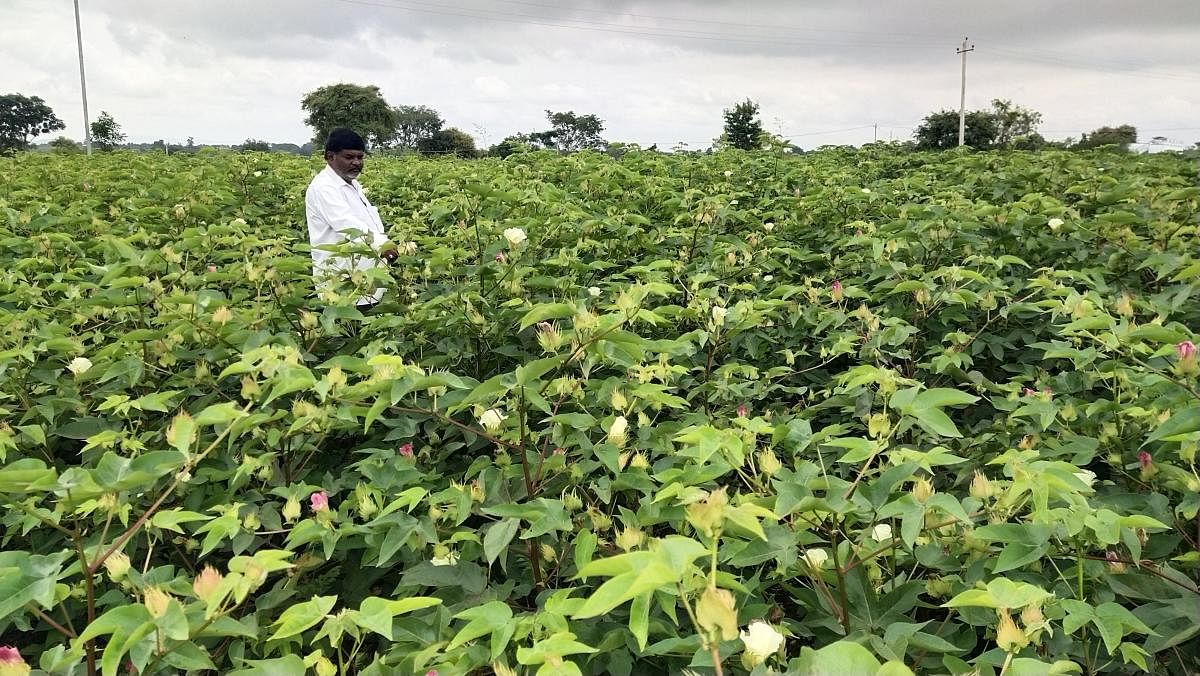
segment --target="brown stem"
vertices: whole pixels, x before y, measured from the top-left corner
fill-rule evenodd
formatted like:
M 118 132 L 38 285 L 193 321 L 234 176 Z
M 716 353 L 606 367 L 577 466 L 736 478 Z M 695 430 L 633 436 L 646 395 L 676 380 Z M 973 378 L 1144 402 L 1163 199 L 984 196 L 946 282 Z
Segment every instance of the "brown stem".
M 64 635 L 72 639 L 77 638 L 75 632 L 60 624 L 30 602 L 27 608 L 52 627 Z

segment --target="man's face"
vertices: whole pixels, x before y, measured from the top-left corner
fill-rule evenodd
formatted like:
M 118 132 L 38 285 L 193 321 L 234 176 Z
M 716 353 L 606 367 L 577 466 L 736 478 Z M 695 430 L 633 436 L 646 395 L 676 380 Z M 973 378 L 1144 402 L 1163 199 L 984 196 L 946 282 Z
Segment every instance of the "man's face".
M 327 152 L 325 156 L 328 164 L 339 176 L 348 182 L 357 178 L 362 171 L 365 155 L 364 151 L 346 149 L 336 152 Z

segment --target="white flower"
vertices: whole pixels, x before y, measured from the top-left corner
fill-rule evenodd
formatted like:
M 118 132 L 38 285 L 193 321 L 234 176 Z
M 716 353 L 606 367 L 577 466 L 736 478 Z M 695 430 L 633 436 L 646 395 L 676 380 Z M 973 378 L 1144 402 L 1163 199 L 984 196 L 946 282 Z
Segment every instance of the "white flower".
M 411 241 L 407 241 L 402 244 L 399 248 L 403 252 L 408 255 L 413 255 L 417 252 L 418 246 L 415 242 Z
M 784 643 L 784 636 L 769 624 L 760 620 L 755 620 L 749 624 L 746 630 L 740 632 L 739 637 L 745 645 L 746 652 L 750 654 L 756 664 L 761 663 L 771 656 L 777 653 Z
M 623 416 L 617 416 L 613 421 L 608 432 L 607 438 L 609 442 L 615 446 L 620 447 L 625 444 L 627 438 L 628 420 Z
M 508 228 L 503 231 L 503 235 L 510 245 L 514 247 L 518 246 L 527 240 L 527 236 L 523 229 L 519 228 Z
M 1047 223 L 1048 227 L 1053 231 L 1057 231 L 1064 223 L 1063 219 L 1057 218 L 1051 218 Z
M 871 192 L 872 191 L 868 188 L 863 188 L 862 187 L 861 192 L 865 194 L 870 194 Z
M 773 279 L 773 275 L 768 274 L 763 276 L 763 281 L 768 282 L 772 281 Z
M 723 324 L 727 315 L 728 311 L 726 308 L 719 306 L 713 306 L 711 310 L 713 321 L 718 326 Z
M 732 171 L 728 170 L 727 170 L 723 172 L 725 177 L 729 177 L 732 176 Z
M 588 294 L 592 297 L 598 297 L 601 293 L 601 288 L 594 286 L 592 286 L 587 289 Z
M 822 568 L 829 557 L 828 553 L 822 549 L 806 550 L 802 557 L 808 566 L 813 569 L 818 569 Z
M 493 431 L 497 430 L 507 417 L 497 409 L 488 409 L 479 418 L 480 423 L 486 430 Z
M 452 566 L 457 564 L 459 558 L 457 553 L 451 550 L 444 556 L 440 557 L 436 556 L 431 559 L 430 563 L 435 566 Z
M 893 538 L 891 525 L 884 523 L 875 525 L 871 532 L 871 537 L 878 542 L 890 541 Z
M 67 365 L 67 369 L 77 376 L 86 372 L 94 366 L 91 361 L 85 357 L 76 357 Z
M 773 222 L 769 222 L 763 223 L 763 227 L 765 231 L 770 232 L 774 229 L 775 225 Z
M 738 200 L 734 199 L 735 200 L 731 200 L 729 203 L 730 206 L 734 206 L 738 204 Z
M 253 175 L 256 177 L 261 177 L 262 175 L 262 171 L 260 170 L 256 171 L 255 171 Z
M 1084 469 L 1074 473 L 1074 476 L 1090 488 L 1092 487 L 1096 478 L 1096 474 L 1089 470 Z

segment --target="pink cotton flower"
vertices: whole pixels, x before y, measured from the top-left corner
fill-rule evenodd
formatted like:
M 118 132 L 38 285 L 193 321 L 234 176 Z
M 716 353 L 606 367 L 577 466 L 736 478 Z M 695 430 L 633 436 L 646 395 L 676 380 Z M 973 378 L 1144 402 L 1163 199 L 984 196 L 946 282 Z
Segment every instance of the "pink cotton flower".
M 843 298 L 843 287 L 840 281 L 835 280 L 831 286 L 831 296 L 835 302 L 841 302 Z
M 1177 344 L 1176 348 L 1178 357 L 1180 361 L 1194 360 L 1196 357 L 1197 349 L 1195 345 L 1192 341 L 1184 341 Z
M 738 406 L 736 410 L 738 418 L 743 418 L 747 417 L 749 410 L 747 404 L 743 403 Z
M 30 668 L 24 660 L 17 648 L 10 646 L 0 646 L 0 674 L 6 675 L 11 674 L 15 676 L 19 674 L 30 674 Z
M 401 445 L 398 449 L 398 454 L 404 457 L 412 458 L 414 455 L 413 445 L 411 442 Z
M 1032 396 L 1036 395 L 1036 391 L 1026 386 L 1023 390 L 1023 396 Z
M 314 512 L 322 512 L 328 510 L 329 506 L 328 497 L 326 491 L 319 491 L 312 494 L 310 498 L 311 507 Z
M 210 263 L 207 267 L 207 271 L 211 273 L 215 273 L 217 270 L 217 266 Z
M 499 252 L 495 254 L 495 261 L 499 263 L 504 263 L 506 260 L 506 256 L 503 252 Z
M 1138 461 L 1140 468 L 1144 471 L 1149 469 L 1152 465 L 1152 457 L 1150 453 L 1146 451 L 1141 451 L 1138 455 Z

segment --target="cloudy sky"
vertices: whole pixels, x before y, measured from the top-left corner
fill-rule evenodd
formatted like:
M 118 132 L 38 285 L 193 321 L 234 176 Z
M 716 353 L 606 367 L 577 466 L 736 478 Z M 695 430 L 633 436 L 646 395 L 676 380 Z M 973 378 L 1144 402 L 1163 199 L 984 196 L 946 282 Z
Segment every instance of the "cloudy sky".
M 606 122 L 606 138 L 668 148 L 682 141 L 701 149 L 720 133 L 722 110 L 747 97 L 759 102 L 764 124 L 802 147 L 908 137 L 921 118 L 932 110 L 958 107 L 960 88 L 959 44 L 966 35 L 975 48 L 967 60 L 967 109 L 987 107 L 993 98 L 1005 98 L 1043 113 L 1042 132 L 1049 138 L 1073 137 L 1102 125 L 1135 124 L 1143 141 L 1159 135 L 1180 146 L 1200 141 L 1200 0 L 987 0 L 690 0 L 80 0 L 90 113 L 110 112 L 133 140 L 236 144 L 247 138 L 302 143 L 310 137 L 299 100 L 318 86 L 340 82 L 377 85 L 391 104 L 426 104 L 485 146 L 513 133 L 545 129 L 545 109 L 595 113 Z M 67 124 L 66 136 L 83 138 L 73 7 L 71 0 L 0 0 L 0 92 L 42 96 Z

